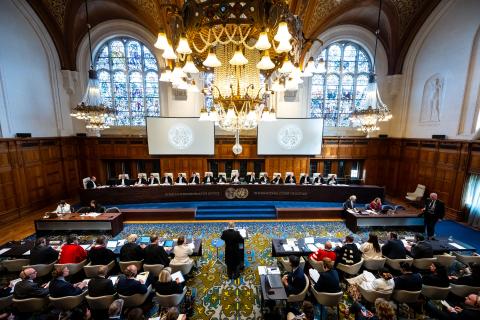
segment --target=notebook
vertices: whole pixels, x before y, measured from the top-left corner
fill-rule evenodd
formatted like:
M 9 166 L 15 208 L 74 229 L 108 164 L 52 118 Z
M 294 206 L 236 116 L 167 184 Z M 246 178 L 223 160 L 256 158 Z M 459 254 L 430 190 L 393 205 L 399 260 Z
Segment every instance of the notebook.
M 176 272 L 171 274 L 172 281 L 176 281 L 178 278 L 180 283 L 181 283 L 185 281 L 185 280 L 181 272 L 182 271 L 178 271 Z

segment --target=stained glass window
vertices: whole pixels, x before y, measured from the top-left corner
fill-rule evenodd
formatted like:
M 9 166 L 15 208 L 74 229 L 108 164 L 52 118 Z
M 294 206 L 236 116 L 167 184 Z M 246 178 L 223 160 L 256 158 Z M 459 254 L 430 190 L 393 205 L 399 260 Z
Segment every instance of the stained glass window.
M 332 44 L 325 48 L 317 58 L 317 63 L 320 58 L 323 58 L 325 62 L 325 73 L 317 73 L 312 77 L 311 94 L 311 103 L 310 116 L 318 118 L 320 117 L 324 118 L 326 126 L 330 126 L 347 127 L 351 125 L 350 118 L 350 114 L 356 109 L 360 108 L 362 103 L 366 97 L 365 90 L 368 84 L 368 77 L 372 70 L 372 64 L 369 56 L 363 48 L 357 44 L 347 41 L 339 41 Z
M 124 37 L 109 40 L 104 43 L 99 50 L 95 58 L 95 66 L 99 79 L 102 97 L 106 106 L 115 107 L 118 113 L 117 119 L 111 121 L 108 125 L 123 126 L 141 126 L 145 125 L 145 116 L 158 116 L 160 112 L 158 70 L 157 60 L 150 50 L 142 43 L 132 38 Z

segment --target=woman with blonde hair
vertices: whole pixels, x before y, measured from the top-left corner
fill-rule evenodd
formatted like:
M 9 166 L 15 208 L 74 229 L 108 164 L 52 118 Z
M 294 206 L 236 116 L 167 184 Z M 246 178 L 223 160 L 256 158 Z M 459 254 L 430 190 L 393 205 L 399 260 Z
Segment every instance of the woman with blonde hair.
M 376 315 L 379 320 L 396 320 L 396 312 L 395 307 L 391 302 L 386 300 L 382 298 L 377 298 L 375 301 L 375 305 Z
M 176 281 L 173 281 L 169 270 L 164 268 L 159 274 L 158 281 L 154 283 L 154 287 L 157 294 L 164 295 L 179 294 L 183 292 L 184 287 L 185 283 L 178 280 L 180 279 L 176 279 Z

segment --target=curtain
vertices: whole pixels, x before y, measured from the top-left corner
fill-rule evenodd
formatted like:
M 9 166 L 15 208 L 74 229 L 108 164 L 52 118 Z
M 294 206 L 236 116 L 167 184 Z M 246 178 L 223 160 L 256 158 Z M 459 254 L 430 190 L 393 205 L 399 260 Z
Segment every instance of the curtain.
M 469 178 L 467 185 L 467 188 L 465 196 L 465 206 L 467 210 L 468 214 L 468 224 L 474 227 L 480 227 L 480 175 L 476 174 L 472 174 Z

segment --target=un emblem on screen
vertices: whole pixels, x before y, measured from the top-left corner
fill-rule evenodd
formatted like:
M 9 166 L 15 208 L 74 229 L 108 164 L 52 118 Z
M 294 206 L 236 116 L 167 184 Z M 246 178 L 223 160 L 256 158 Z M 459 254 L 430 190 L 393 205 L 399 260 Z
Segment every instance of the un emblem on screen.
M 279 130 L 277 136 L 277 140 L 280 146 L 285 149 L 289 150 L 297 148 L 300 144 L 303 138 L 303 134 L 301 129 L 298 126 L 294 125 L 288 125 L 286 126 L 285 126 Z
M 169 129 L 168 134 L 168 141 L 170 145 L 177 149 L 181 150 L 186 149 L 192 145 L 194 139 L 192 130 L 187 126 L 183 124 L 177 124 Z
M 243 199 L 247 198 L 249 193 L 247 188 L 234 188 L 230 187 L 225 190 L 225 196 L 226 198 L 231 200 L 232 199 L 238 198 L 239 199 Z

